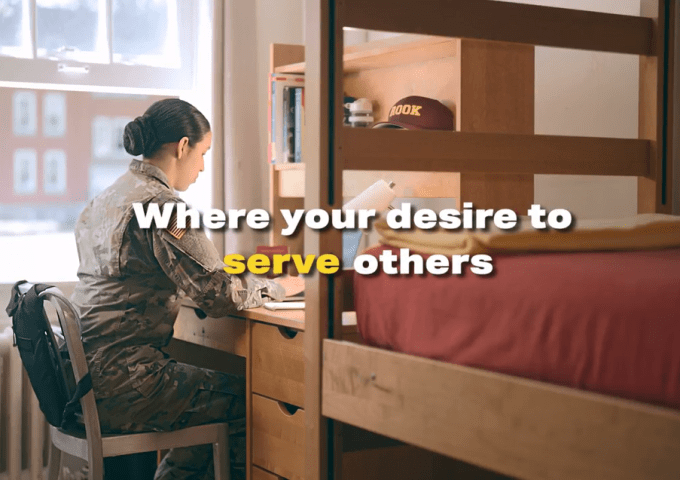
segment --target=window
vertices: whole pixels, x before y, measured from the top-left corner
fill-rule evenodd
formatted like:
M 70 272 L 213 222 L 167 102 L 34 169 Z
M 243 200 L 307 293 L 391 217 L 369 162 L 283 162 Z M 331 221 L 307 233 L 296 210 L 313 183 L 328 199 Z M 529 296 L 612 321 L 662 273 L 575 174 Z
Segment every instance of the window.
M 108 63 L 108 51 L 106 25 L 106 2 L 97 0 L 36 0 L 36 51 L 38 58 L 57 59 L 66 59 L 85 62 Z
M 100 193 L 128 169 L 131 158 L 124 149 L 122 132 L 128 122 L 145 111 L 156 100 L 170 96 L 184 98 L 196 106 L 210 119 L 212 115 L 213 3 L 207 0 L 0 0 L 0 131 L 6 132 L 0 164 L 6 173 L 0 180 L 0 284 L 11 284 L 21 279 L 40 282 L 70 282 L 76 280 L 78 260 L 73 230 L 78 216 L 87 202 Z M 205 171 L 194 186 L 181 195 L 193 206 L 200 209 L 210 208 L 212 200 L 211 156 L 207 154 Z M 53 25 L 42 30 L 45 37 L 38 37 L 39 14 L 75 16 L 83 26 L 76 36 Z M 159 77 L 178 70 L 184 78 L 197 78 L 191 90 L 176 88 L 177 84 Z M 107 32 L 107 63 L 99 63 L 101 31 Z M 57 76 L 57 64 L 88 69 L 88 74 L 66 71 Z M 195 59 L 179 51 L 197 52 Z M 196 18 L 185 14 L 196 10 Z M 150 72 L 150 79 L 143 78 L 146 72 Z
M 16 136 L 31 136 L 35 135 L 37 126 L 36 97 L 35 92 L 25 91 L 16 91 L 13 97 L 13 134 Z
M 43 178 L 44 184 L 43 191 L 48 195 L 64 195 L 66 192 L 66 155 L 64 150 L 55 149 L 45 151 L 43 164 L 44 164 Z
M 36 150 L 24 148 L 22 149 L 16 149 L 13 156 L 14 160 L 13 165 L 13 194 L 17 196 L 29 195 L 35 193 L 36 189 L 37 166 L 36 155 Z
M 177 53 L 179 49 L 178 9 L 177 2 L 128 0 L 113 0 L 113 61 L 118 63 L 148 65 L 160 67 L 180 68 L 180 59 Z M 147 19 L 142 29 L 138 23 L 141 18 Z
M 0 0 L 0 82 L 28 82 L 42 84 L 84 85 L 103 87 L 141 88 L 181 91 L 193 89 L 197 30 L 200 2 L 184 0 Z
M 54 281 L 74 280 L 78 263 L 73 232 L 76 220 L 86 203 L 109 186 L 121 175 L 127 171 L 131 159 L 122 146 L 123 129 L 128 122 L 143 112 L 154 102 L 165 97 L 145 95 L 17 89 L 0 87 L 0 106 L 16 104 L 19 97 L 21 108 L 15 108 L 11 115 L 0 117 L 0 130 L 11 132 L 14 113 L 30 118 L 38 117 L 38 121 L 28 121 L 32 126 L 30 135 L 7 135 L 4 144 L 6 155 L 0 155 L 0 167 L 9 174 L 0 179 L 0 245 L 3 267 L 0 271 L 0 283 L 13 283 L 21 278 Z
M 8 55 L 20 58 L 31 58 L 30 18 L 28 8 L 28 2 L 24 0 L 5 0 L 0 2 L 0 55 Z

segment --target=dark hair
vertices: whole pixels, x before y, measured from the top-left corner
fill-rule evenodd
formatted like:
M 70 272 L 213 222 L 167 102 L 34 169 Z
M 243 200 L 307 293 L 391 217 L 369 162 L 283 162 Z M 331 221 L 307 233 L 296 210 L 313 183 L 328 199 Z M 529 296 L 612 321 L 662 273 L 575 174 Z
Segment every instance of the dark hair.
M 203 139 L 204 135 L 210 131 L 210 124 L 203 114 L 196 108 L 187 102 L 179 99 L 163 99 L 152 104 L 143 115 L 128 123 L 124 131 L 124 147 L 127 152 L 134 156 L 142 155 L 147 158 L 151 157 L 166 143 L 176 142 L 187 136 L 191 147 Z

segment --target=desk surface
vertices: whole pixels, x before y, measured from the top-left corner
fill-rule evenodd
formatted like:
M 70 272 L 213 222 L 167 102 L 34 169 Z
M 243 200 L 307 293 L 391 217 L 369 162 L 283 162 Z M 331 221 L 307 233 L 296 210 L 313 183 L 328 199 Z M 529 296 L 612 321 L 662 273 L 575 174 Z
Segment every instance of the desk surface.
M 305 327 L 305 310 L 278 310 L 274 311 L 261 307 L 249 309 L 238 312 L 235 316 L 241 317 L 274 325 L 291 328 L 304 331 Z
M 199 308 L 191 299 L 184 299 L 174 327 L 174 338 L 180 340 L 245 356 L 247 350 L 245 335 L 246 327 L 244 319 L 246 319 L 286 328 L 290 328 L 301 331 L 305 331 L 305 310 L 285 310 L 271 311 L 262 307 L 240 311 L 226 317 L 220 318 L 207 317 L 202 319 L 197 316 L 195 309 Z M 343 335 L 351 335 L 357 333 L 356 316 L 353 312 L 344 312 L 343 317 Z
M 272 311 L 259 306 L 258 308 L 250 309 L 239 312 L 238 316 L 261 322 L 295 329 L 305 331 L 305 314 L 304 310 L 282 310 Z M 356 317 L 355 312 L 344 312 L 342 317 L 343 331 L 350 333 L 356 331 Z

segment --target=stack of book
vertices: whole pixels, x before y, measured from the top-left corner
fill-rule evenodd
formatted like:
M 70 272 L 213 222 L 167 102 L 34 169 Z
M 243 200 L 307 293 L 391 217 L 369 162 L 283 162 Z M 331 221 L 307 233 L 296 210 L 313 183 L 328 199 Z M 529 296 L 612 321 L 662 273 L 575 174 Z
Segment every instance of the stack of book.
M 270 92 L 268 104 L 269 110 L 269 138 L 268 159 L 269 163 L 302 163 L 302 146 L 304 131 L 304 75 L 294 74 L 281 74 L 275 73 L 270 75 Z

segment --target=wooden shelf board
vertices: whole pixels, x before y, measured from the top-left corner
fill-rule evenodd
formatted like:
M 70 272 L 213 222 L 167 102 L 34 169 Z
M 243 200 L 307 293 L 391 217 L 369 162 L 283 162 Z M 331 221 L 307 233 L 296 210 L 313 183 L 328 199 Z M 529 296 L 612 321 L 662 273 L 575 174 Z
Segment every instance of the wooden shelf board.
M 574 49 L 581 49 L 641 55 L 655 55 L 654 36 L 654 23 L 650 18 L 541 6 L 482 0 L 428 0 L 420 3 L 415 13 L 412 0 L 366 0 L 361 2 L 346 2 L 338 22 L 343 26 L 370 30 L 391 31 L 419 34 L 449 36 Z
M 343 59 L 345 73 L 349 73 L 368 69 L 383 68 L 397 65 L 417 63 L 440 58 L 455 56 L 458 51 L 458 40 L 444 37 L 433 37 L 415 38 L 409 35 L 404 35 L 383 40 L 346 47 Z M 305 73 L 305 62 L 288 65 L 284 65 L 275 68 L 275 73 Z
M 384 129 L 360 129 L 344 128 L 342 137 L 344 170 L 348 172 L 374 172 L 380 176 L 388 172 L 437 172 L 476 173 L 613 175 L 651 177 L 651 143 L 649 140 L 516 134 L 473 133 L 434 131 L 411 131 Z M 275 165 L 275 169 L 287 174 L 285 182 L 300 184 L 296 193 L 283 196 L 301 197 L 304 187 L 305 163 Z M 344 192 L 351 196 L 357 192 Z M 349 184 L 357 181 L 348 179 Z
M 437 131 L 414 131 L 383 129 L 358 129 L 344 128 L 342 139 L 344 168 L 352 170 L 375 170 L 460 172 L 542 174 L 564 174 L 649 176 L 651 142 L 646 140 L 515 134 L 472 133 Z
M 297 170 L 302 170 L 306 169 L 304 163 L 276 163 L 278 164 L 273 164 L 274 169 L 278 171 Z
M 442 173 L 438 172 L 379 170 L 354 170 L 346 169 L 343 176 L 343 194 L 345 198 L 355 197 L 379 180 L 393 181 L 397 184 L 394 188 L 395 194 L 399 197 L 437 198 L 457 198 L 460 187 L 460 175 L 454 172 Z M 275 208 L 286 208 L 291 209 L 302 208 L 291 203 L 297 200 L 304 200 L 305 184 L 305 164 L 296 164 L 296 169 L 284 169 L 278 173 L 278 200 Z

